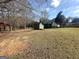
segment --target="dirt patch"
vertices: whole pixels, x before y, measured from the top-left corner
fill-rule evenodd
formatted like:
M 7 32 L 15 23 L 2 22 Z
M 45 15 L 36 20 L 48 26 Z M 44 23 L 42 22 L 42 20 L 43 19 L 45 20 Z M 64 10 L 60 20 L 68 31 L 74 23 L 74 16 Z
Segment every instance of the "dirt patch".
M 21 53 L 22 51 L 31 47 L 31 44 L 29 40 L 27 39 L 29 39 L 28 36 L 27 32 L 28 34 L 30 30 L 28 29 L 26 30 L 17 30 L 12 32 L 8 32 L 0 33 L 0 56 L 9 56 L 14 55 L 18 53 Z
M 24 41 L 20 40 L 19 41 L 19 37 L 13 40 L 7 39 L 1 42 L 0 45 L 0 56 L 9 56 L 14 55 L 21 52 L 25 49 L 31 48 L 30 47 L 31 45 L 28 40 L 22 40 Z

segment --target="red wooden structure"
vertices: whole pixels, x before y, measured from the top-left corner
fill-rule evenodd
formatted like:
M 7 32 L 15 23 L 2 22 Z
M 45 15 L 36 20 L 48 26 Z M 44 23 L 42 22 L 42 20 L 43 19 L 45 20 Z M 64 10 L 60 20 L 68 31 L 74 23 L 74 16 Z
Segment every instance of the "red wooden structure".
M 11 29 L 11 28 L 10 24 L 2 22 L 0 22 L 0 31 L 10 31 Z

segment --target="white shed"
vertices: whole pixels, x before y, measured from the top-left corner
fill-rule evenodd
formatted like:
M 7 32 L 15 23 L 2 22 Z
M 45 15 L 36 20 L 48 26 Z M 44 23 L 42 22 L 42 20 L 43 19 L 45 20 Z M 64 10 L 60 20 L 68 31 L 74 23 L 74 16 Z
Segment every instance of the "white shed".
M 42 30 L 44 29 L 44 26 L 41 22 L 39 25 L 39 29 Z

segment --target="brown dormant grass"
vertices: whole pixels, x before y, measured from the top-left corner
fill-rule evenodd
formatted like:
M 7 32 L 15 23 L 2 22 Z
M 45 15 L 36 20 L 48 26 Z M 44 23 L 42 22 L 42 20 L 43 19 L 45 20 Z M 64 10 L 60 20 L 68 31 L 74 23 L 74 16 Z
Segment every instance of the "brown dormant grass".
M 23 53 L 16 53 L 13 51 L 11 51 L 16 54 L 10 56 L 9 59 L 79 59 L 79 28 L 61 28 L 55 29 L 51 28 L 53 29 L 38 30 L 33 31 L 29 32 L 21 32 L 18 34 L 16 34 L 16 37 L 15 36 L 13 33 L 14 37 L 16 38 L 18 36 L 19 38 L 20 36 L 20 38 L 14 39 L 13 39 L 16 44 L 13 44 L 10 46 L 14 48 L 11 49 L 15 48 L 13 49 L 17 49 L 16 51 L 18 50 L 20 51 L 19 52 L 23 51 L 21 52 Z M 17 45 L 17 48 L 16 48 L 13 46 Z M 6 39 L 3 41 L 7 40 L 9 43 L 8 39 Z M 2 41 L 0 44 L 1 44 L 4 42 Z M 21 49 L 22 47 L 22 50 L 20 50 L 18 49 Z M 6 44 L 7 46 L 9 45 L 7 44 Z M 9 41 L 12 42 L 13 42 L 13 41 Z M 29 38 L 26 38 L 27 37 Z M 31 48 L 28 48 L 29 47 Z

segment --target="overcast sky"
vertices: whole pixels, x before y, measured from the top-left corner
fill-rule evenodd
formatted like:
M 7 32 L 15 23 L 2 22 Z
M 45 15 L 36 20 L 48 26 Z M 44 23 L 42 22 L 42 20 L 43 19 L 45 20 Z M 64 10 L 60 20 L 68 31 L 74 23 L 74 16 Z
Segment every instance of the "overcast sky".
M 49 19 L 55 18 L 59 11 L 63 11 L 63 13 L 66 17 L 70 17 L 68 16 L 73 17 L 79 17 L 79 0 L 29 0 L 33 8 L 35 8 L 35 9 L 40 11 L 45 10 L 47 10 L 49 17 Z M 40 12 L 33 11 L 36 15 L 40 15 Z

